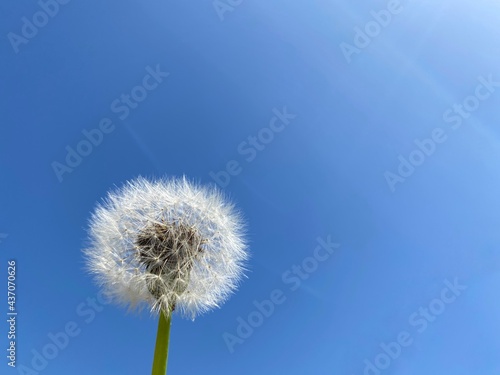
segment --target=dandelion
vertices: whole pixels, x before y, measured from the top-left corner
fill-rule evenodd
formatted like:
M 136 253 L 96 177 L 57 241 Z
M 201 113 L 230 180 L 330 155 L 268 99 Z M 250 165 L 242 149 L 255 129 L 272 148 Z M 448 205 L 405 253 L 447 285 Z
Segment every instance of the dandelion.
M 189 182 L 186 178 L 150 181 L 144 178 L 139 178 L 129 182 L 123 187 L 109 193 L 106 200 L 97 207 L 91 218 L 89 232 L 90 246 L 84 250 L 88 268 L 105 293 L 112 301 L 130 308 L 140 310 L 146 307 L 154 314 L 160 314 L 153 369 L 153 374 L 165 374 L 168 349 L 171 316 L 174 311 L 192 319 L 222 304 L 236 288 L 242 276 L 247 254 L 241 217 L 235 209 L 216 188 L 205 188 Z

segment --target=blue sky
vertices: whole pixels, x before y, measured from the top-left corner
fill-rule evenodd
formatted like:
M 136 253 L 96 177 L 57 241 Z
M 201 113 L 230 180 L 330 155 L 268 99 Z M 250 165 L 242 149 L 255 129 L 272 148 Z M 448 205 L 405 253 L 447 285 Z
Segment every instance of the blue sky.
M 11 369 L 5 357 L 0 364 L 1 374 L 141 374 L 150 372 L 157 322 L 147 314 L 134 315 L 112 305 L 93 303 L 99 290 L 85 272 L 82 254 L 90 212 L 109 189 L 137 176 L 186 176 L 203 183 L 215 183 L 210 174 L 229 169 L 234 175 L 221 187 L 245 214 L 252 256 L 248 276 L 237 293 L 221 308 L 192 321 L 173 317 L 169 374 L 420 374 L 491 375 L 499 373 L 500 205 L 500 139 L 498 113 L 500 89 L 498 5 L 485 1 L 374 1 L 357 5 L 346 1 L 202 1 L 176 2 L 148 1 L 18 2 L 0 5 L 1 34 L 0 53 L 2 135 L 0 139 L 1 192 L 0 197 L 0 275 L 7 283 L 7 260 L 16 260 L 16 366 Z M 236 343 L 228 344 L 225 333 L 238 337 L 238 327 L 251 316 L 256 327 Z M 72 335 L 54 353 L 51 339 L 69 327 Z M 268 317 L 258 312 L 256 305 L 278 296 Z M 0 347 L 7 352 L 9 324 L 3 321 Z M 339 245 L 329 252 L 318 243 L 328 240 Z M 5 321 L 8 307 L 5 294 L 1 302 Z

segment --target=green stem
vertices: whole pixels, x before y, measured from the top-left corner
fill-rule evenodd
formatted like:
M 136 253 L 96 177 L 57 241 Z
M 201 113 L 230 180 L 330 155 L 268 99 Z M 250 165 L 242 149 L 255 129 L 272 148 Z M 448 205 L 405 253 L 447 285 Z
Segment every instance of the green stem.
M 154 357 L 152 372 L 152 375 L 166 375 L 168 355 L 169 341 L 171 321 L 171 312 L 167 312 L 161 311 L 159 319 L 158 329 Z

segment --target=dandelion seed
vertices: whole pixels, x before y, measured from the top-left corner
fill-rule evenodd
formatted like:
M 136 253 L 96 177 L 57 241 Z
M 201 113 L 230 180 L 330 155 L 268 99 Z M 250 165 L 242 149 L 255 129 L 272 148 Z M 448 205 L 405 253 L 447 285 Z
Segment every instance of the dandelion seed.
M 117 303 L 139 309 L 148 306 L 151 312 L 160 314 L 159 332 L 156 351 L 166 349 L 158 347 L 165 344 L 165 331 L 167 348 L 171 314 L 176 310 L 183 316 L 192 318 L 221 305 L 236 288 L 243 275 L 244 264 L 248 257 L 243 236 L 243 225 L 240 216 L 220 192 L 214 188 L 205 188 L 189 182 L 184 178 L 152 181 L 139 178 L 129 182 L 123 187 L 109 193 L 107 199 L 97 207 L 91 218 L 89 231 L 90 245 L 85 251 L 88 268 L 108 296 Z M 153 374 L 160 374 L 162 370 L 153 370 Z

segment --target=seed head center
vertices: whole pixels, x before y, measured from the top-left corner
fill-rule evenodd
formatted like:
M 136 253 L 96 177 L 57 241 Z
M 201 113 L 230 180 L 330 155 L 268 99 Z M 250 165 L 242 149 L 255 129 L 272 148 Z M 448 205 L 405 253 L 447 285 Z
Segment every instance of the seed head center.
M 192 268 L 193 262 L 199 254 L 203 252 L 202 245 L 204 241 L 194 228 L 184 224 L 172 223 L 153 223 L 148 225 L 138 234 L 136 243 L 137 254 L 140 262 L 151 276 L 155 275 L 157 277 L 152 277 L 148 283 L 148 288 L 151 294 L 157 298 L 167 295 L 168 299 L 171 300 L 173 295 L 180 295 L 187 287 L 189 279 L 189 274 Z M 175 306 L 175 300 L 173 300 L 171 305 Z

